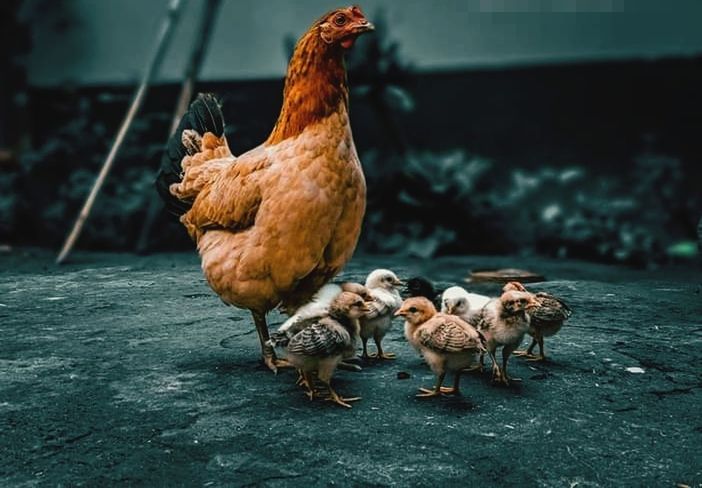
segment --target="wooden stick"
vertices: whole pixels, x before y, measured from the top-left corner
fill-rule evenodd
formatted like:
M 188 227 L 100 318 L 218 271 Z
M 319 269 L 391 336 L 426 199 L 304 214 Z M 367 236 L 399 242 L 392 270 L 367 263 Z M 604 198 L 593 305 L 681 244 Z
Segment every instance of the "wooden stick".
M 74 246 L 89 215 L 99 191 L 103 185 L 135 116 L 141 105 L 153 76 L 158 70 L 172 35 L 172 31 L 180 11 L 182 0 L 171 0 L 166 17 L 162 23 L 155 45 L 153 53 L 146 66 L 146 70 L 116 137 L 90 192 L 69 235 L 68 236 L 56 261 L 59 264 L 63 263 Z
M 222 0 L 208 0 L 204 5 L 198 30 L 188 64 L 186 68 L 180 92 L 173 115 L 172 123 L 169 132 L 169 138 L 173 135 L 181 119 L 187 110 L 194 91 L 194 87 L 203 63 L 212 32 L 212 26 Z M 161 201 L 152 190 L 147 211 L 137 244 L 136 251 L 141 254 L 147 251 L 151 230 L 162 207 Z

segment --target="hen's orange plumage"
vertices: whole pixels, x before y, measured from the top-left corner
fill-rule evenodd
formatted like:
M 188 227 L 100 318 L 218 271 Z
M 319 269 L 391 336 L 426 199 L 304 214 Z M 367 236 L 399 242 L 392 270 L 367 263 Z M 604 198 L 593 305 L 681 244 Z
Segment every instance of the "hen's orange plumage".
M 290 313 L 307 301 L 325 283 L 338 273 L 351 257 L 357 242 L 365 209 L 365 181 L 353 140 L 348 115 L 348 92 L 343 54 L 359 34 L 373 29 L 358 8 L 351 7 L 336 10 L 322 17 L 298 41 L 286 75 L 283 106 L 273 132 L 263 144 L 237 157 L 231 155 L 222 132 L 216 130 L 222 114 L 213 98 L 202 96 L 194 103 L 178 131 L 175 151 L 170 151 L 157 183 L 170 208 L 187 210 L 180 219 L 198 246 L 204 273 L 211 287 L 226 303 L 251 310 L 258 331 L 265 362 L 273 370 L 281 363 L 265 345 L 268 335 L 265 313 L 280 304 Z M 183 153 L 182 168 L 173 169 L 173 160 Z

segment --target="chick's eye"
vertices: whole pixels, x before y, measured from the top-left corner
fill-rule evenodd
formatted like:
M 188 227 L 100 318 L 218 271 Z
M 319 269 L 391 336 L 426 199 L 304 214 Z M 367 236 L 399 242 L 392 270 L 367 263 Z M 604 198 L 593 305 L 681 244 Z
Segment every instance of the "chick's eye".
M 418 310 L 414 307 L 410 307 L 412 308 L 409 308 L 409 312 L 412 313 L 416 313 L 417 311 Z
M 346 25 L 345 24 L 347 20 L 345 16 L 343 15 L 337 15 L 334 19 L 334 21 L 335 25 L 340 26 Z

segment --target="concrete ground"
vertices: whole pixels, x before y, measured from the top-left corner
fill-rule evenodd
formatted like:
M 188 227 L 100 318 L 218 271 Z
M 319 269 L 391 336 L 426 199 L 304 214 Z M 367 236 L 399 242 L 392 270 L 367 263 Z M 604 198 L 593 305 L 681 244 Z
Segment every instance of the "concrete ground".
M 339 371 L 335 379 L 340 393 L 363 398 L 350 411 L 323 401 L 310 402 L 295 384 L 295 374 L 288 370 L 276 376 L 260 366 L 256 333 L 246 312 L 224 306 L 204 283 L 195 254 L 149 256 L 77 253 L 70 264 L 56 268 L 48 252 L 22 249 L 0 255 L 0 486 L 103 486 L 119 484 L 150 486 L 544 486 L 549 487 L 702 485 L 702 302 L 699 269 L 679 268 L 647 272 L 568 261 L 490 257 L 466 257 L 424 262 L 382 257 L 357 257 L 343 276 L 358 281 L 374 267 L 390 267 L 403 277 L 423 273 L 443 284 L 460 283 L 471 268 L 518 266 L 545 274 L 549 281 L 531 286 L 564 297 L 575 313 L 559 335 L 545 342 L 552 361 L 540 365 L 512 358 L 512 373 L 524 382 L 509 388 L 491 386 L 488 374 L 465 377 L 462 397 L 415 399 L 417 387 L 433 385 L 434 377 L 402 338 L 402 325 L 398 320 L 386 340 L 388 350 L 398 353 L 398 360 L 365 367 L 361 373 Z M 475 289 L 494 294 L 499 287 L 487 285 Z M 271 325 L 281 321 L 280 315 L 270 314 Z M 400 372 L 409 373 L 409 379 L 397 379 Z

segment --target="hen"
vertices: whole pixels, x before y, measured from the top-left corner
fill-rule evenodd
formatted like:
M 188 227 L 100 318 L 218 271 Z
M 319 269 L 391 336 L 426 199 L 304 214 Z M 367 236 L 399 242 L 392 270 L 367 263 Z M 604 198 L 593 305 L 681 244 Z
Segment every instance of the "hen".
M 527 311 L 531 319 L 530 323 L 530 327 L 527 333 L 532 337 L 532 341 L 526 351 L 515 351 L 514 354 L 518 356 L 524 356 L 530 361 L 546 361 L 544 342 L 544 337 L 549 337 L 554 335 L 559 332 L 565 321 L 571 316 L 572 312 L 568 305 L 561 299 L 544 292 L 539 292 L 534 295 L 538 304 Z M 526 288 L 520 282 L 509 282 L 503 287 L 503 291 L 515 290 L 526 292 Z M 537 343 L 539 346 L 539 355 L 536 356 L 531 353 Z
M 473 369 L 477 366 L 479 353 L 485 352 L 485 339 L 477 330 L 457 316 L 437 312 L 435 306 L 425 297 L 414 297 L 406 300 L 395 314 L 405 318 L 405 335 L 411 345 L 421 353 L 437 377 L 437 383 L 434 389 L 421 388 L 418 397 L 432 397 L 444 393 L 455 394 L 459 393 L 459 382 L 462 371 Z M 442 387 L 445 376 L 448 371 L 454 372 L 454 386 L 450 388 Z
M 344 53 L 359 35 L 374 29 L 358 7 L 336 9 L 322 17 L 298 40 L 287 71 L 281 112 L 271 134 L 263 144 L 237 157 L 230 153 L 224 133 L 224 123 L 220 107 L 214 97 L 202 94 L 191 106 L 170 142 L 157 181 L 157 187 L 168 208 L 181 215 L 180 220 L 197 244 L 204 274 L 209 284 L 225 303 L 250 310 L 258 333 L 264 362 L 272 370 L 289 365 L 277 359 L 268 342 L 266 313 L 278 305 L 290 314 L 309 300 L 321 286 L 338 273 L 351 257 L 356 245 L 365 209 L 365 180 L 352 136 L 348 113 L 348 97 Z

